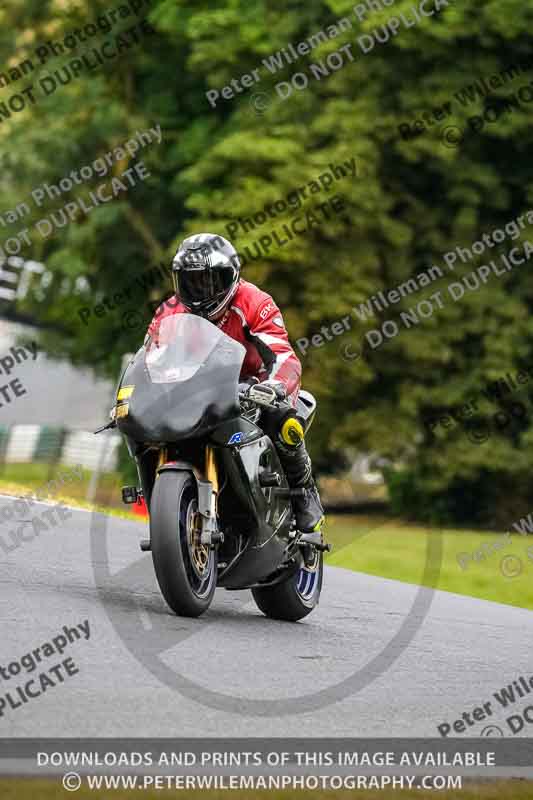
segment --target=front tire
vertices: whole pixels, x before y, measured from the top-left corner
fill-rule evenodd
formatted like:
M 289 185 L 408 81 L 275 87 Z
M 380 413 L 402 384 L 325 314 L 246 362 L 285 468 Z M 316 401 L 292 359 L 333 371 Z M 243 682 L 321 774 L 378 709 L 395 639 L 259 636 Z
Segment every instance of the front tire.
M 318 604 L 320 597 L 323 579 L 323 554 L 316 551 L 315 560 L 311 567 L 304 566 L 287 580 L 269 587 L 252 588 L 252 594 L 258 607 L 266 616 L 274 619 L 295 622 L 307 616 Z
M 152 555 L 157 580 L 162 593 L 169 606 L 178 616 L 197 617 L 204 613 L 211 603 L 216 588 L 217 570 L 217 552 L 200 543 L 200 516 L 198 512 L 198 496 L 196 480 L 190 472 L 167 470 L 160 473 L 155 482 L 150 509 L 150 527 Z

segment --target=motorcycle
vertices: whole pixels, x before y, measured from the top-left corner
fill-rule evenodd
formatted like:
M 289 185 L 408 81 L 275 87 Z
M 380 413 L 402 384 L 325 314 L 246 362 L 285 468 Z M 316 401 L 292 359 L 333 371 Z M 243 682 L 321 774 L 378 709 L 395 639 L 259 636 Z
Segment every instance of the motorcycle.
M 232 590 L 250 589 L 258 607 L 267 617 L 296 622 L 309 614 L 318 604 L 323 582 L 323 552 L 330 549 L 319 533 L 304 534 L 297 530 L 290 497 L 303 490 L 291 490 L 272 441 L 259 425 L 262 406 L 266 405 L 265 392 L 239 392 L 239 377 L 246 349 L 207 320 L 191 314 L 166 316 L 161 322 L 157 343 L 149 339 L 132 358 L 121 377 L 111 423 L 99 430 L 117 427 L 125 439 L 130 454 L 138 463 L 142 487 L 123 487 L 123 502 L 132 503 L 144 496 L 149 512 L 150 538 L 141 542 L 142 551 L 151 551 L 158 584 L 168 605 L 177 615 L 198 617 L 209 608 L 217 586 Z M 295 413 L 305 431 L 312 423 L 317 405 L 309 392 L 301 391 Z M 268 398 L 269 405 L 276 402 L 275 396 Z

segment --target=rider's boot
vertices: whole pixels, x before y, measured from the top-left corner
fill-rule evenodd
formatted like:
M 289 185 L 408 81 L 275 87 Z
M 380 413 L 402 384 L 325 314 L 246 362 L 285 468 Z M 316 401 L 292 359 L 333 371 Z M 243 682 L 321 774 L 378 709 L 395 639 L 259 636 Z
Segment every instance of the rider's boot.
M 301 493 L 294 495 L 292 499 L 293 508 L 295 513 L 297 530 L 304 533 L 316 532 L 320 531 L 324 520 L 324 512 L 316 485 L 312 475 L 312 465 L 303 440 L 296 446 L 290 446 L 280 442 L 277 443 L 277 451 L 291 489 L 302 489 Z

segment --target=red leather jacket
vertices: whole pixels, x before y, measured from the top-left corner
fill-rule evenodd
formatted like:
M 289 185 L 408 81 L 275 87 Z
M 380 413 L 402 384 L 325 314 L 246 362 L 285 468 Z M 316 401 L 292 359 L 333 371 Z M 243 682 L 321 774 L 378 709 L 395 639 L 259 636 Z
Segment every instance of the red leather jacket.
M 286 387 L 289 401 L 295 405 L 300 387 L 301 373 L 301 364 L 290 343 L 281 313 L 270 295 L 248 282 L 241 279 L 236 293 L 223 317 L 215 324 L 225 333 L 242 344 L 247 349 L 241 373 L 241 381 L 255 376 L 260 381 L 271 379 L 282 382 Z M 175 313 L 189 313 L 187 308 L 180 303 L 175 296 L 159 306 L 148 329 L 148 335 L 157 341 L 157 332 L 162 319 Z

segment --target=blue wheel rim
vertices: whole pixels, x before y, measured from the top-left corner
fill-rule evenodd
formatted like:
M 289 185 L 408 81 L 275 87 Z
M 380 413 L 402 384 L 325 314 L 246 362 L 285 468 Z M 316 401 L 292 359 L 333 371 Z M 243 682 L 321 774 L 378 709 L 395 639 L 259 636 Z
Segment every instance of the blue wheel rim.
M 307 602 L 311 601 L 317 591 L 319 583 L 319 565 L 313 571 L 303 566 L 296 575 L 296 589 L 301 599 Z

